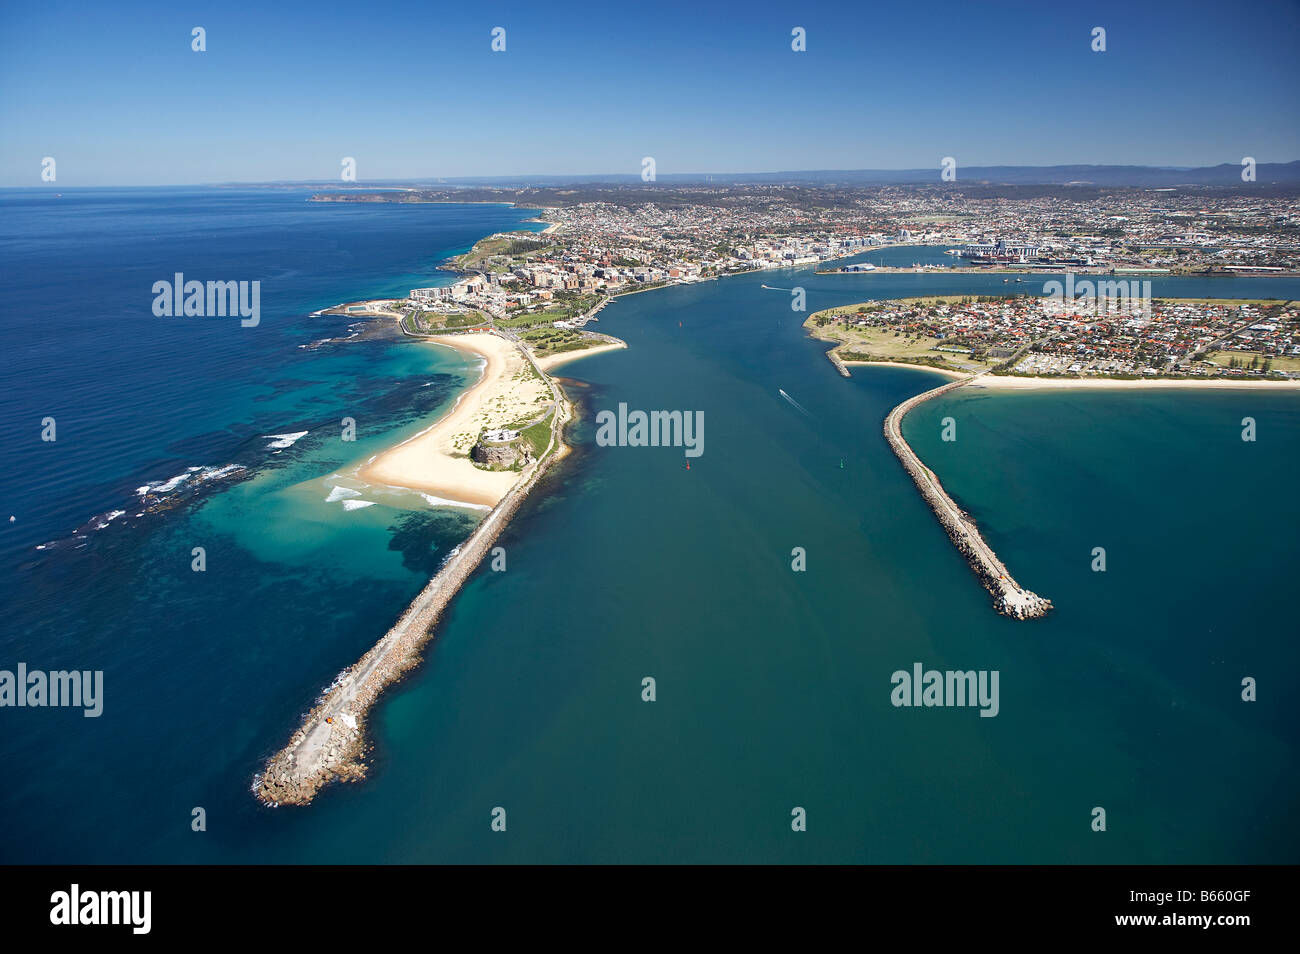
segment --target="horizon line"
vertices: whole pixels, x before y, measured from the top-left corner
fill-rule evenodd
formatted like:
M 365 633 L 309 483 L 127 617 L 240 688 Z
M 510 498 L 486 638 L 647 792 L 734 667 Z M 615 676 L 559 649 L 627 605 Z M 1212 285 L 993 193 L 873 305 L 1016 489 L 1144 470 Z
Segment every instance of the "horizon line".
M 480 184 L 521 182 L 532 179 L 558 179 L 581 180 L 595 184 L 623 180 L 641 180 L 638 172 L 607 172 L 603 173 L 530 173 L 487 175 L 431 175 L 388 178 L 348 183 L 333 179 L 253 179 L 181 183 L 70 185 L 65 188 L 188 188 L 245 186 L 315 186 L 354 189 L 410 184 L 433 185 L 455 185 L 472 180 Z M 799 169 L 751 171 L 665 173 L 650 181 L 641 181 L 644 186 L 655 186 L 660 180 L 703 181 L 710 177 L 756 177 L 767 176 L 900 174 L 927 173 L 941 169 L 936 167 Z M 1135 170 L 1172 173 L 1195 172 L 1237 167 L 1240 163 L 1225 162 L 1210 166 L 1151 165 L 1124 163 L 1058 163 L 1049 165 L 1033 164 L 959 164 L 956 169 L 985 170 L 1055 170 L 1068 169 Z M 1300 159 L 1268 162 L 1256 161 L 1256 167 L 1300 166 Z M 58 186 L 57 182 L 34 185 L 0 185 L 4 189 L 47 189 Z M 1084 180 L 1073 183 L 1000 183 L 1010 185 L 1097 185 Z M 982 184 L 1000 184 L 977 179 Z

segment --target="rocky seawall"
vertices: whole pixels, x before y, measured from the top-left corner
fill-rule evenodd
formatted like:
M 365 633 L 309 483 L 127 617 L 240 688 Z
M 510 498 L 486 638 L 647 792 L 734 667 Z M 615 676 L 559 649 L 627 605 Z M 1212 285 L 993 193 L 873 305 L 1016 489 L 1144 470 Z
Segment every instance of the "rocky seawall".
M 833 349 L 825 353 L 840 375 L 847 378 L 851 376 L 849 370 L 835 350 Z
M 533 486 L 554 461 L 563 456 L 566 449 L 561 442 L 562 429 L 569 416 L 568 403 L 557 399 L 551 442 L 554 450 L 500 501 L 450 557 L 394 625 L 361 659 L 341 673 L 325 691 L 286 745 L 270 759 L 252 786 L 257 798 L 266 805 L 308 804 L 330 780 L 359 780 L 365 776 L 364 752 L 367 714 L 384 689 L 417 664 L 439 616 L 485 556 Z
M 990 592 L 997 612 L 1018 619 L 1029 619 L 1043 616 L 1052 609 L 1051 601 L 1021 587 L 981 536 L 973 519 L 959 507 L 943 489 L 937 477 L 920 459 L 902 436 L 901 426 L 904 416 L 917 405 L 966 384 L 979 375 L 973 375 L 915 396 L 895 407 L 885 419 L 884 435 L 959 552 L 963 555 L 983 586 Z

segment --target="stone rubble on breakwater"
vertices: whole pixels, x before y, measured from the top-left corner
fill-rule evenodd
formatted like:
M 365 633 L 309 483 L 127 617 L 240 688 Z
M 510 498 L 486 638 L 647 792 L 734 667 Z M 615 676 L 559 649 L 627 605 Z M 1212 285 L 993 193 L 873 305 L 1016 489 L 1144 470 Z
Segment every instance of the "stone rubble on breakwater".
M 254 779 L 253 790 L 260 802 L 271 806 L 309 803 L 321 788 L 333 779 L 353 781 L 363 779 L 366 715 L 383 690 L 420 662 L 421 654 L 443 610 L 486 555 L 523 500 L 550 465 L 568 450 L 562 442 L 563 428 L 570 416 L 570 408 L 551 380 L 555 406 L 551 445 L 531 474 L 514 486 L 451 556 L 382 639 L 357 662 L 342 672 L 326 690 L 286 745 L 268 761 L 262 773 Z
M 1021 587 L 981 536 L 973 519 L 961 509 L 943 489 L 936 475 L 926 467 L 902 436 L 901 428 L 903 417 L 917 405 L 962 386 L 980 375 L 975 374 L 914 396 L 895 407 L 886 418 L 884 425 L 885 437 L 958 550 L 965 558 L 983 585 L 992 595 L 996 611 L 1016 619 L 1029 619 L 1043 616 L 1052 609 L 1052 602 Z
M 842 376 L 847 378 L 851 376 L 849 370 L 835 350 L 831 349 L 825 353 L 828 358 Z

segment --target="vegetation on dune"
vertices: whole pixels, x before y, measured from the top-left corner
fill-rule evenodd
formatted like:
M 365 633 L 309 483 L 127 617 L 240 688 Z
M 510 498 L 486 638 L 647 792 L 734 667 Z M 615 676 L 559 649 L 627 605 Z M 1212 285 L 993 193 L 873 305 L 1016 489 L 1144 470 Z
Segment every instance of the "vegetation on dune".
M 538 422 L 524 429 L 521 433 L 521 438 L 527 441 L 532 450 L 534 459 L 539 460 L 545 452 L 551 440 L 551 422 L 554 411 Z
M 539 355 L 558 353 L 588 348 L 598 343 L 596 339 L 588 338 L 576 332 L 567 329 L 537 328 L 523 333 L 520 337 L 532 347 Z

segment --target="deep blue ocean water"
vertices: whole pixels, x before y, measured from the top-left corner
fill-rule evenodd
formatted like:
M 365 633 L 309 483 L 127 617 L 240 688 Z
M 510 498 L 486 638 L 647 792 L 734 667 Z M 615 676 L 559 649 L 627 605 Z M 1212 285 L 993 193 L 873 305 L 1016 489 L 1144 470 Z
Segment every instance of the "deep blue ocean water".
M 564 368 L 584 416 L 572 430 L 576 452 L 540 485 L 503 536 L 509 570 L 475 574 L 446 615 L 424 665 L 374 709 L 372 778 L 328 790 L 308 809 L 264 809 L 248 793 L 253 776 L 327 682 L 379 637 L 478 516 L 399 495 L 355 511 L 327 499 L 336 475 L 434 417 L 477 372 L 447 350 L 392 338 L 300 346 L 347 333 L 348 319 L 306 317 L 319 308 L 450 279 L 437 262 L 530 214 L 504 207 L 309 204 L 301 191 L 0 192 L 7 336 L 1 425 L 4 577 L 0 666 L 105 669 L 105 714 L 90 720 L 71 710 L 0 710 L 0 859 L 31 861 L 563 861 L 1232 862 L 1296 860 L 1297 729 L 1286 702 L 1298 690 L 1292 582 L 1300 565 L 1293 540 L 1300 504 L 1286 486 L 1300 459 L 1300 395 L 1253 392 L 969 393 L 925 405 L 907 420 L 908 435 L 1023 584 L 1055 600 L 1053 615 L 1029 625 L 1000 618 L 880 436 L 888 408 L 939 380 L 923 370 L 862 367 L 841 379 L 790 309 L 789 286 L 807 287 L 809 309 L 906 294 L 1007 292 L 1000 276 L 764 273 L 623 298 L 602 312 L 599 327 L 632 345 Z M 706 452 L 687 469 L 680 449 L 596 447 L 592 414 L 622 401 L 634 408 L 703 410 Z M 235 319 L 155 319 L 150 284 L 177 271 L 198 279 L 262 279 L 262 325 L 244 330 Z M 929 668 L 999 669 L 1002 711 L 893 708 L 890 675 L 919 661 Z M 200 466 L 247 465 L 251 477 L 161 513 L 134 517 L 133 489 Z M 1166 280 L 1156 294 L 1300 297 L 1297 280 Z M 263 434 L 310 433 L 277 455 Z M 129 511 L 100 531 L 76 529 L 116 508 Z M 1259 702 L 1240 702 L 1240 679 L 1259 679 Z M 356 444 L 337 440 L 343 416 L 359 422 Z M 941 417 L 957 418 L 958 442 L 939 441 Z M 1259 441 L 1239 440 L 1244 415 L 1258 419 Z M 807 808 L 808 831 L 790 831 L 792 807 Z M 1107 573 L 1089 570 L 1094 546 L 1107 548 Z M 493 807 L 508 809 L 507 832 L 489 830 Z M 206 547 L 208 571 L 190 571 L 192 547 Z M 1092 807 L 1107 808 L 1108 831 L 1090 830 Z M 208 831 L 190 831 L 191 809 L 206 808 Z M 58 441 L 39 440 L 44 416 L 58 421 Z M 645 675 L 657 678 L 657 702 L 640 701 Z M 790 570 L 794 546 L 807 550 L 807 572 Z

